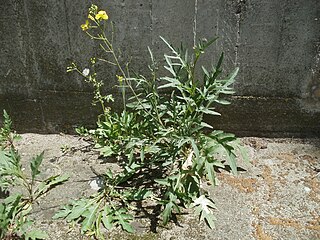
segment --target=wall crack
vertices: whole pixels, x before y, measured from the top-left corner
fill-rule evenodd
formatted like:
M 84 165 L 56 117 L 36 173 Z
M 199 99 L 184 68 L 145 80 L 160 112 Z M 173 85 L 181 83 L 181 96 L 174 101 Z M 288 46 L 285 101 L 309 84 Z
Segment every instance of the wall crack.
M 64 0 L 64 7 L 66 20 L 66 24 L 68 40 L 68 45 L 70 53 L 71 53 L 71 41 L 70 30 L 69 26 L 70 22 L 69 24 L 68 10 L 66 0 Z
M 194 46 L 196 46 L 197 41 L 196 37 L 197 39 L 197 22 L 198 6 L 198 0 L 195 0 L 194 13 L 194 19 L 193 34 Z

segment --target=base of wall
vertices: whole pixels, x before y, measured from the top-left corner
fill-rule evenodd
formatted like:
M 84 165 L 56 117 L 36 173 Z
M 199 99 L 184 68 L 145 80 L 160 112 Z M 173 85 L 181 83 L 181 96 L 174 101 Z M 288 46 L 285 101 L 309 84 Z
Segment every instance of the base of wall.
M 245 96 L 233 96 L 231 105 L 221 107 L 217 110 L 223 115 L 221 117 L 207 118 L 206 121 L 211 124 L 217 129 L 235 133 L 239 136 L 282 137 L 320 137 L 320 111 L 311 111 L 301 106 L 301 99 L 291 98 L 277 98 Z M 92 94 L 85 92 L 41 92 L 38 97 L 34 99 L 22 98 L 17 98 L 13 96 L 0 96 L 0 109 L 6 109 L 11 116 L 14 123 L 14 127 L 18 132 L 51 133 L 74 133 L 75 126 L 81 126 L 94 127 L 97 115 L 99 114 L 99 107 L 91 105 Z M 121 104 L 115 104 L 114 109 Z

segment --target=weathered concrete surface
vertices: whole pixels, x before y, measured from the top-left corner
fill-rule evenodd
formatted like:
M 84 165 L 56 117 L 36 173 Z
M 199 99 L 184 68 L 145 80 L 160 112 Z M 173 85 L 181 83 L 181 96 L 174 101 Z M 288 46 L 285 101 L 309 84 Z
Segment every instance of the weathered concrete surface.
M 257 135 L 282 135 L 320 136 L 320 0 L 269 1 L 257 0 L 192 0 L 188 1 L 180 0 L 173 1 L 167 0 L 109 1 L 97 0 L 96 4 L 107 10 L 117 29 L 116 41 L 126 55 L 133 55 L 132 66 L 139 71 L 145 71 L 148 62 L 147 49 L 148 45 L 153 49 L 156 57 L 160 58 L 166 48 L 159 38 L 159 34 L 177 45 L 183 40 L 190 48 L 198 38 L 220 36 L 219 41 L 211 48 L 212 52 L 201 63 L 208 65 L 215 62 L 220 52 L 225 51 L 225 67 L 227 72 L 237 66 L 241 68 L 235 87 L 238 96 L 234 98 L 234 105 L 221 111 L 225 116 L 215 121 L 219 127 L 242 134 Z M 57 1 L 49 0 L 12 0 L 0 5 L 0 41 L 2 45 L 0 52 L 0 109 L 5 108 L 12 114 L 17 130 L 24 131 L 49 132 L 68 131 L 76 124 L 93 124 L 97 111 L 90 107 L 91 88 L 75 74 L 67 74 L 65 70 L 71 61 L 77 61 L 82 67 L 86 67 L 89 57 L 97 54 L 97 48 L 85 36 L 79 26 L 85 19 L 90 2 L 66 0 Z M 115 83 L 115 70 L 105 66 L 100 66 L 109 92 L 118 92 L 112 87 Z
M 155 234 L 149 229 L 155 229 L 148 217 L 143 214 L 138 214 L 140 220 L 134 223 L 136 234 L 124 234 L 117 228 L 109 234 L 108 239 L 161 239 L 165 240 L 170 239 L 202 239 L 222 240 L 226 239 L 257 240 L 287 239 L 294 240 L 315 240 L 320 239 L 320 143 L 319 139 L 308 140 L 288 139 L 245 138 L 241 139 L 247 148 L 252 166 L 239 165 L 248 171 L 242 171 L 235 177 L 224 171 L 218 174 L 220 185 L 210 192 L 217 205 L 215 213 L 217 220 L 215 229 L 211 230 L 203 224 L 199 224 L 196 217 L 189 215 L 178 216 L 178 225 L 171 223 L 166 227 L 157 226 Z M 90 239 L 80 235 L 77 228 L 68 233 L 69 227 L 65 222 L 52 220 L 51 218 L 61 205 L 68 203 L 71 199 L 75 199 L 92 193 L 89 183 L 95 176 L 90 169 L 90 165 L 101 173 L 113 163 L 102 163 L 93 152 L 83 151 L 88 144 L 77 137 L 65 135 L 49 135 L 23 134 L 18 146 L 23 161 L 27 169 L 29 159 L 45 149 L 45 157 L 42 167 L 42 177 L 60 173 L 67 174 L 71 177 L 69 181 L 53 190 L 35 206 L 34 215 L 36 225 L 46 231 L 52 240 L 60 240 Z M 64 153 L 61 152 L 61 147 L 71 150 Z

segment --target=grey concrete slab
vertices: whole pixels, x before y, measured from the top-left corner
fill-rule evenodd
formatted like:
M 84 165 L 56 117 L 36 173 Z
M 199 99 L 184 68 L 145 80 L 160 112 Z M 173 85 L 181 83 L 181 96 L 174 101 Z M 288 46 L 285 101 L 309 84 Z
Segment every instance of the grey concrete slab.
M 110 239 L 201 239 L 222 240 L 226 239 L 257 240 L 284 239 L 315 240 L 320 238 L 320 224 L 319 220 L 320 204 L 320 178 L 319 174 L 320 164 L 320 144 L 319 139 L 301 139 L 241 138 L 246 148 L 252 165 L 248 167 L 239 161 L 240 167 L 247 169 L 234 176 L 225 171 L 218 172 L 219 186 L 210 189 L 210 193 L 216 204 L 217 208 L 214 213 L 217 219 L 215 228 L 211 230 L 202 223 L 199 223 L 196 217 L 186 211 L 181 216 L 177 215 L 178 224 L 171 222 L 165 227 L 159 225 L 156 229 L 156 233 L 149 231 L 152 229 L 150 219 L 142 217 L 134 223 L 136 234 L 127 234 L 116 228 L 106 236 Z M 61 205 L 68 203 L 72 199 L 87 196 L 93 192 L 89 185 L 90 180 L 95 176 L 90 169 L 90 165 L 102 172 L 109 167 L 113 167 L 115 163 L 101 163 L 96 153 L 79 150 L 88 144 L 77 137 L 63 134 L 55 135 L 23 134 L 22 139 L 17 146 L 22 156 L 23 164 L 27 167 L 32 156 L 44 150 L 45 156 L 42 167 L 42 176 L 48 176 L 52 174 L 64 173 L 70 176 L 69 181 L 53 190 L 34 207 L 33 217 L 36 221 L 36 226 L 46 231 L 51 239 L 65 240 L 70 239 L 89 239 L 89 237 L 81 236 L 77 227 L 70 231 L 68 224 L 62 221 L 55 221 L 50 218 Z M 73 150 L 63 153 L 60 147 Z

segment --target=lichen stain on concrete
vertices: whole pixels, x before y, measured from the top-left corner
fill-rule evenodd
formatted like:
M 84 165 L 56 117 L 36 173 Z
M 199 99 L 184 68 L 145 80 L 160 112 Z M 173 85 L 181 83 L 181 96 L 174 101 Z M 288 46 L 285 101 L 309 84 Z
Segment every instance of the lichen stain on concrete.
M 257 224 L 253 224 L 254 229 L 255 227 L 255 231 L 254 235 L 256 240 L 273 240 L 273 238 L 264 232 L 264 230 L 262 226 L 263 225 Z
M 307 225 L 308 224 L 306 227 L 306 228 L 311 230 L 318 231 L 319 233 L 319 238 L 320 236 L 320 218 L 319 213 L 313 213 L 314 217 L 315 218 L 309 221 L 307 221 Z
M 275 188 L 274 187 L 274 178 L 272 176 L 272 169 L 268 166 L 264 166 L 263 169 L 262 176 L 268 188 L 268 193 L 267 191 L 268 197 L 268 201 L 270 201 L 273 197 Z
M 286 227 L 292 227 L 297 229 L 301 229 L 302 227 L 302 226 L 297 220 L 291 219 L 282 218 L 272 217 L 268 217 L 268 222 L 272 225 L 280 225 Z
M 318 232 L 319 233 L 315 233 L 320 237 L 320 217 L 318 216 L 313 219 L 306 222 L 308 223 L 305 225 L 302 223 L 295 219 L 284 218 L 272 217 L 268 217 L 268 222 L 272 225 L 277 225 L 283 227 L 287 227 L 287 228 L 291 227 L 299 231 L 300 230 L 307 229 Z
M 220 181 L 225 183 L 235 188 L 241 192 L 247 193 L 251 193 L 257 191 L 258 183 L 257 179 L 253 178 L 245 178 L 224 173 L 220 173 L 218 177 Z

